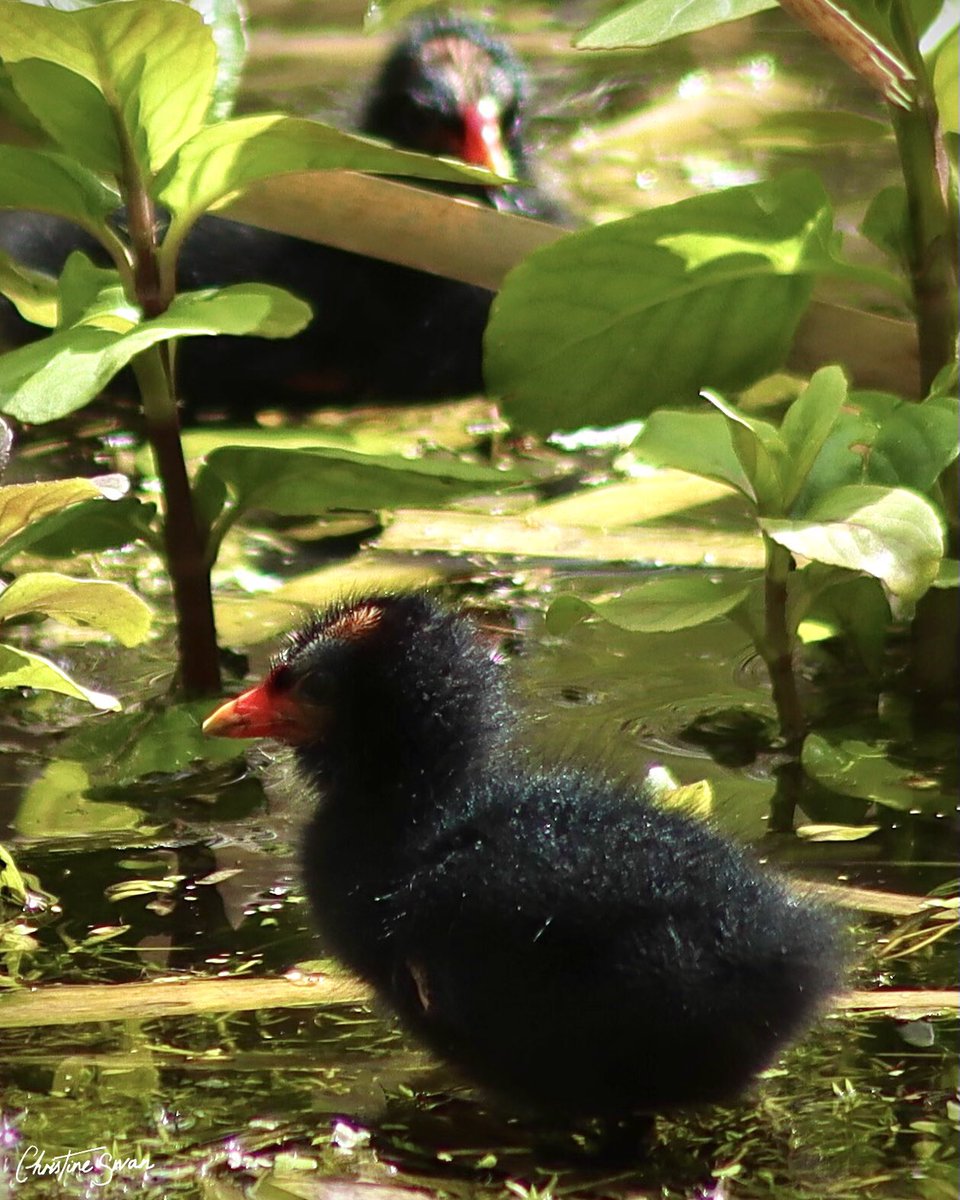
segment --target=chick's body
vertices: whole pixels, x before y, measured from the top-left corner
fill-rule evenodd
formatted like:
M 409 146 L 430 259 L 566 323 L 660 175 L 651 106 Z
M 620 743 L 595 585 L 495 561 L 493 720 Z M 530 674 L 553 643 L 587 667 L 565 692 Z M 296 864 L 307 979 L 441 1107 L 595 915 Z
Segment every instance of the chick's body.
M 614 1116 L 722 1099 L 737 1092 L 809 1018 L 837 981 L 839 962 L 832 922 L 702 824 L 582 772 L 532 768 L 508 736 L 514 725 L 497 668 L 463 619 L 445 613 L 423 597 L 364 601 L 306 633 L 280 664 L 277 683 L 302 711 L 323 712 L 322 733 L 293 736 L 301 774 L 320 795 L 304 844 L 303 865 L 308 893 L 324 944 L 365 979 L 427 1046 L 496 1094 L 524 1107 L 559 1117 Z

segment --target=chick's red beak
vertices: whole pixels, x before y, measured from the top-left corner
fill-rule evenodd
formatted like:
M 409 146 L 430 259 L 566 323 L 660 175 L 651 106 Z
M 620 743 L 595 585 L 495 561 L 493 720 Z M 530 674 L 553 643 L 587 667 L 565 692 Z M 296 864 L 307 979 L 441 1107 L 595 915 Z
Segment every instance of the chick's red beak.
M 221 705 L 203 722 L 202 731 L 211 736 L 242 738 L 270 738 L 294 745 L 316 738 L 322 729 L 324 713 L 322 709 L 305 704 L 294 694 L 275 691 L 268 680 Z

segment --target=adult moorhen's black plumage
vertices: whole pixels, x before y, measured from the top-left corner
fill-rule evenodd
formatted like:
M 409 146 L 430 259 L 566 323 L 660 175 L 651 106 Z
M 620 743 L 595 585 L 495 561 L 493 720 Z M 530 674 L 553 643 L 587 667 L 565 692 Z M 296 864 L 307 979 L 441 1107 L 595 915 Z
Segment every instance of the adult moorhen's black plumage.
M 631 791 L 574 768 L 536 768 L 510 742 L 516 721 L 504 694 L 500 670 L 468 621 L 416 596 L 367 598 L 337 609 L 297 634 L 262 684 L 220 707 L 205 723 L 209 734 L 272 738 L 294 745 L 300 775 L 318 802 L 303 845 L 303 866 L 308 894 L 325 946 L 365 979 L 426 1045 L 497 1095 L 550 1117 L 611 1117 L 723 1099 L 738 1092 L 812 1016 L 838 983 L 841 959 L 832 921 L 699 822 L 648 803 Z
M 464 395 L 482 391 L 481 344 L 492 292 L 418 271 L 219 218 L 200 220 L 182 247 L 177 286 L 185 290 L 256 280 L 284 287 L 310 302 L 316 315 L 307 330 L 292 339 L 192 338 L 179 343 L 180 392 L 188 410 L 223 409 L 244 416 L 263 406 L 305 407 L 363 399 L 398 400 Z M 368 96 L 359 131 L 393 141 L 403 148 L 450 156 L 528 181 L 531 167 L 524 139 L 526 93 L 523 68 L 508 47 L 477 25 L 461 18 L 432 16 L 415 22 L 389 55 Z M 71 250 L 81 249 L 106 266 L 103 249 L 71 223 L 44 214 L 0 212 L 0 247 L 30 267 L 58 275 Z M 559 217 L 559 209 L 531 184 L 499 188 L 449 188 L 505 210 L 541 218 Z M 9 341 L 37 335 L 8 305 L 0 323 Z

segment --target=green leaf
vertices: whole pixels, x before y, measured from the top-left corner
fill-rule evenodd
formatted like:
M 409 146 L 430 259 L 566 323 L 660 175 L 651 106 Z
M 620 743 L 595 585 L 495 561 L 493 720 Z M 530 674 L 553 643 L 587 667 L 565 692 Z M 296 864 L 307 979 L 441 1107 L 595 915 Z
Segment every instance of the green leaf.
M 918 775 L 913 767 L 893 761 L 884 746 L 855 739 L 845 739 L 834 743 L 817 734 L 811 734 L 805 739 L 802 752 L 802 764 L 805 772 L 822 785 L 842 795 L 856 797 L 903 812 L 918 811 L 931 816 L 953 814 L 956 801 L 955 795 L 949 795 L 941 788 L 931 787 L 928 777 Z
M 100 237 L 108 217 L 120 203 L 119 194 L 106 186 L 90 171 L 66 157 L 55 153 L 7 145 L 0 145 L 0 207 L 45 212 L 62 217 L 86 229 L 95 237 Z
M 745 17 L 777 6 L 777 0 L 641 0 L 630 4 L 592 26 L 575 43 L 580 48 L 596 48 L 641 47 L 655 45 L 679 36 Z
M 906 487 L 925 492 L 932 488 L 943 470 L 957 457 L 960 408 L 956 395 L 949 392 L 934 394 L 920 404 L 882 393 L 853 392 L 844 401 L 834 425 L 810 470 L 793 508 L 794 514 L 802 514 L 820 497 L 836 487 L 857 483 Z
M 703 624 L 729 612 L 745 599 L 761 575 L 757 572 L 740 571 L 720 575 L 671 573 L 652 577 L 612 598 L 595 601 L 585 601 L 571 594 L 558 597 L 547 612 L 547 627 L 553 633 L 562 634 L 584 617 L 592 614 L 620 628 L 633 632 L 670 632 Z
M 395 149 L 381 142 L 314 121 L 275 113 L 233 119 L 205 127 L 182 146 L 162 177 L 159 199 L 174 215 L 165 241 L 179 244 L 191 224 L 207 209 L 262 179 L 286 173 L 340 169 L 487 185 L 498 178 L 482 169 L 428 155 Z
M 152 617 L 150 606 L 126 586 L 113 581 L 80 579 L 52 572 L 28 572 L 15 579 L 0 595 L 0 622 L 32 613 L 39 613 L 70 625 L 89 627 L 114 636 L 125 646 L 139 645 L 149 634 Z
M 784 481 L 786 448 L 776 428 L 767 421 L 748 417 L 710 390 L 703 390 L 702 396 L 723 415 L 728 424 L 731 442 L 751 486 L 759 513 L 781 513 L 784 509 Z
M 958 30 L 955 28 L 942 44 L 938 51 L 933 68 L 933 82 L 941 128 L 954 133 L 960 132 L 960 118 L 957 113 L 960 102 L 960 91 L 958 91 L 958 56 L 960 49 L 958 42 Z
M 70 506 L 92 499 L 98 499 L 116 489 L 116 477 L 107 477 L 108 482 L 93 479 L 77 478 L 0 486 L 0 545 L 5 553 L 10 539 L 21 534 L 35 523 Z
M 753 488 L 734 449 L 728 421 L 718 412 L 705 413 L 659 410 L 650 415 L 633 444 L 633 451 L 645 462 L 654 466 L 675 468 L 731 485 L 751 501 L 755 500 Z
M 809 619 L 825 622 L 841 632 L 854 648 L 863 664 L 873 678 L 880 678 L 891 616 L 890 607 L 881 587 L 875 579 L 862 576 L 852 576 L 846 572 L 839 572 L 843 577 L 819 592 L 809 609 Z M 792 574 L 801 578 L 814 570 L 819 564 L 811 564 L 806 568 Z
M 58 327 L 65 328 L 82 324 L 125 333 L 139 322 L 140 310 L 128 300 L 119 272 L 113 269 L 96 267 L 82 251 L 74 251 L 68 257 L 57 284 L 58 298 Z
M 22 94 L 23 76 L 12 84 L 44 126 L 58 139 L 66 133 L 65 122 L 74 130 L 77 140 L 61 142 L 65 150 L 96 166 L 105 147 L 101 125 L 102 105 L 105 100 L 117 124 L 119 137 L 128 142 L 142 170 L 154 173 L 168 160 L 180 144 L 201 128 L 208 112 L 216 74 L 216 54 L 212 37 L 197 12 L 173 0 L 129 0 L 68 12 L 5 0 L 0 5 L 0 55 L 8 66 L 31 59 L 51 63 L 85 78 L 101 96 L 95 103 L 90 92 L 71 87 L 68 96 L 76 112 L 56 114 L 62 103 L 60 94 L 31 90 L 32 101 Z M 88 121 L 94 132 L 88 143 L 82 130 Z
M 944 537 L 939 514 L 925 497 L 901 488 L 890 489 L 865 485 L 854 485 L 833 490 L 812 506 L 804 520 L 761 519 L 760 524 L 765 533 L 788 550 L 811 560 L 870 574 L 882 582 L 889 593 L 907 606 L 924 594 L 935 580 L 944 550 Z
M 365 510 L 422 505 L 438 505 L 463 495 L 495 492 L 527 481 L 523 473 L 480 466 L 455 460 L 411 459 L 394 456 L 379 456 L 321 448 L 306 450 L 273 450 L 265 448 L 224 447 L 212 452 L 198 476 L 195 487 L 204 486 L 204 476 L 210 472 L 220 479 L 231 492 L 235 506 L 234 518 L 247 509 L 260 508 L 289 516 L 315 515 L 333 509 Z
M 6 62 L 6 72 L 18 96 L 31 112 L 46 134 L 62 151 L 67 152 L 80 164 L 100 174 L 120 178 L 124 169 L 124 152 L 112 111 L 104 95 L 90 80 L 58 63 L 32 58 L 22 62 Z M 49 102 L 54 95 L 58 103 Z
M 544 432 L 582 426 L 586 413 L 593 424 L 614 424 L 649 413 L 657 405 L 691 403 L 703 387 L 736 390 L 775 370 L 784 358 L 811 292 L 811 272 L 830 267 L 830 206 L 819 180 L 808 172 L 792 172 L 775 181 L 698 196 L 568 236 L 537 251 L 510 272 L 494 304 L 485 339 L 485 373 L 489 389 L 502 397 L 509 416 L 525 427 Z
M 0 291 L 8 297 L 21 316 L 31 323 L 51 328 L 57 324 L 58 305 L 56 284 L 48 275 L 23 266 L 14 260 L 5 252 L 0 249 Z
M 297 333 L 310 319 L 310 306 L 279 288 L 263 284 L 239 284 L 222 288 L 183 293 L 175 297 L 165 314 L 122 332 L 82 325 L 58 331 L 43 341 L 19 348 L 0 358 L 0 410 L 37 425 L 57 419 L 87 404 L 133 357 L 152 346 L 177 337 L 222 335 L 284 337 Z
M 785 509 L 789 509 L 799 493 L 812 467 L 835 425 L 842 406 L 847 398 L 847 382 L 841 367 L 833 366 L 823 368 L 814 374 L 809 383 L 787 410 L 780 428 L 780 434 L 785 445 L 784 469 L 785 473 L 783 504 Z
M 42 656 L 6 645 L 0 644 L 0 688 L 8 689 L 22 687 L 51 691 L 82 700 L 98 709 L 119 710 L 119 701 L 113 696 L 88 689 L 76 682 L 60 668 Z

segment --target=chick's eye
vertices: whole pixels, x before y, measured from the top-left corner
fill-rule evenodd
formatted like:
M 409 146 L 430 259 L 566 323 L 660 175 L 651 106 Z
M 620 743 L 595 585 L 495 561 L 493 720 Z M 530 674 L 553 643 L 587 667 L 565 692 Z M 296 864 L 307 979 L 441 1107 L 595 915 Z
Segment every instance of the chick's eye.
M 285 692 L 290 690 L 294 684 L 294 673 L 288 664 L 281 664 L 274 668 L 270 675 L 270 685 L 272 689 L 277 692 Z

